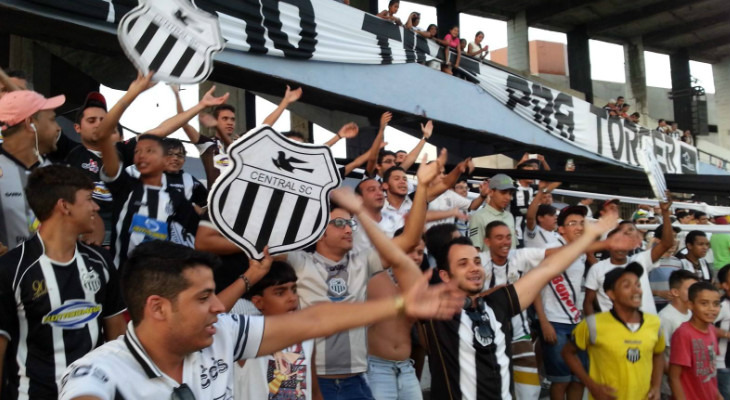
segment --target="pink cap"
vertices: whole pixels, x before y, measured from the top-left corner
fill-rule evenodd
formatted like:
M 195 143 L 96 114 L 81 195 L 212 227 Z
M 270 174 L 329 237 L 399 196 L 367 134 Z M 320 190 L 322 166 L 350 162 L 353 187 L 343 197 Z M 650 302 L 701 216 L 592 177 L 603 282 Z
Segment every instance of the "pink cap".
M 60 95 L 47 99 L 37 92 L 25 90 L 11 92 L 4 95 L 0 100 L 0 124 L 10 126 L 14 126 L 39 111 L 46 110 L 52 110 L 64 104 L 65 100 L 65 95 Z

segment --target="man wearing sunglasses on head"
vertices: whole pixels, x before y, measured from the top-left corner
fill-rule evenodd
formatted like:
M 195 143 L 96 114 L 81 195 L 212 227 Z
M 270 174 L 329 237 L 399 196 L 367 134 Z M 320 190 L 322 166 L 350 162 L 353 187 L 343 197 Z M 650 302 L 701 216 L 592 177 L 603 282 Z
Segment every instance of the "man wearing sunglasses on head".
M 484 292 L 486 277 L 480 254 L 468 238 L 456 238 L 451 241 L 437 262 L 440 278 L 446 282 L 454 282 L 468 297 L 463 312 L 450 321 L 427 321 L 423 323 L 432 377 L 432 399 L 515 399 L 514 389 L 512 355 L 510 343 L 513 336 L 511 319 L 534 302 L 540 290 L 552 279 L 560 275 L 603 233 L 614 227 L 617 222 L 617 214 L 604 217 L 597 223 L 586 226 L 583 234 L 571 243 L 558 249 L 515 282 Z M 629 248 L 634 242 L 630 242 L 622 245 Z M 505 238 L 506 246 L 508 250 L 511 244 Z
M 294 251 L 275 258 L 290 263 L 298 275 L 297 285 L 302 309 L 319 303 L 364 301 L 366 297 L 367 284 L 371 276 L 389 266 L 384 249 L 379 246 L 374 237 L 383 238 L 405 253 L 418 244 L 425 221 L 427 190 L 428 185 L 439 173 L 441 166 L 440 161 L 429 164 L 422 162 L 417 173 L 418 185 L 403 234 L 390 240 L 377 228 L 366 232 L 373 246 L 358 251 L 353 249 L 353 230 L 365 224 L 377 225 L 368 214 L 361 199 L 352 192 L 333 191 L 330 218 L 324 234 L 316 244 L 316 252 Z M 365 377 L 368 368 L 367 355 L 367 338 L 365 328 L 356 328 L 316 340 L 316 358 L 320 389 L 325 400 L 336 399 L 374 399 Z M 397 267 L 392 270 L 403 291 L 414 281 L 412 271 Z

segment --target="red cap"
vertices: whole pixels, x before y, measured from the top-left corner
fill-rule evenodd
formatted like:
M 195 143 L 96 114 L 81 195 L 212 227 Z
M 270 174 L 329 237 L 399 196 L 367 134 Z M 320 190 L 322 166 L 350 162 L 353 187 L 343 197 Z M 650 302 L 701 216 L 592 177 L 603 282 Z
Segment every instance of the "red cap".
M 27 90 L 15 91 L 5 94 L 0 100 L 0 124 L 5 125 L 8 127 L 16 125 L 39 111 L 46 110 L 52 110 L 64 104 L 65 100 L 65 95 L 59 95 L 48 99 L 36 92 Z

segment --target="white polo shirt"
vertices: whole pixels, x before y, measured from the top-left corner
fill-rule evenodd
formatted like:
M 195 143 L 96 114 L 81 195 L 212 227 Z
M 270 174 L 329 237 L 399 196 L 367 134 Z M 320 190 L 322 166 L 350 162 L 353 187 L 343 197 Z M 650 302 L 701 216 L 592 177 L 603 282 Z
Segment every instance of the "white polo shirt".
M 547 248 L 552 248 L 557 243 L 560 236 L 557 232 L 547 230 L 535 223 L 534 229 L 531 230 L 525 226 L 525 231 L 523 236 L 524 242 L 524 247 Z
M 126 399 L 169 399 L 174 391 L 180 384 L 161 371 L 147 354 L 136 335 L 131 321 L 128 326 L 126 335 L 107 343 L 84 356 L 69 366 L 59 384 L 60 392 L 59 399 L 64 400 L 84 396 L 94 396 L 103 400 Z M 232 399 L 234 384 L 234 361 L 256 357 L 263 336 L 264 318 L 257 316 L 250 317 L 231 314 L 220 314 L 215 325 L 216 331 L 212 345 L 190 354 L 185 358 L 183 368 L 183 383 L 187 385 L 195 396 L 195 400 Z

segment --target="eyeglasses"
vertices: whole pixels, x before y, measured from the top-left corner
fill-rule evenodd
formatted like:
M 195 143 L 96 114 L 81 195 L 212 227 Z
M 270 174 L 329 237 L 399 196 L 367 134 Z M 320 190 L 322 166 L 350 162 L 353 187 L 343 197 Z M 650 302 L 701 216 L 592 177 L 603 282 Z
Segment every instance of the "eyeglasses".
M 569 227 L 579 226 L 583 226 L 585 225 L 585 221 L 570 221 L 564 224 Z
M 178 387 L 174 389 L 171 396 L 171 400 L 195 400 L 195 396 L 193 392 L 187 384 L 183 383 Z
M 337 228 L 344 228 L 345 226 L 349 226 L 351 227 L 353 231 L 357 230 L 358 224 L 356 220 L 354 219 L 337 218 L 330 220 L 328 223 L 336 227 Z
M 639 219 L 634 223 L 639 224 L 648 224 L 649 222 L 649 220 L 647 219 Z

